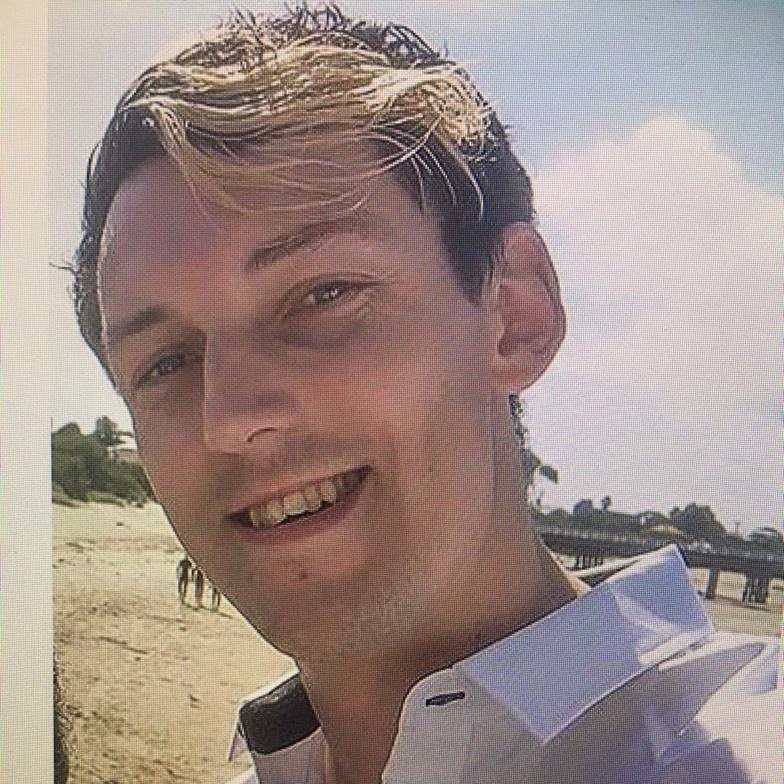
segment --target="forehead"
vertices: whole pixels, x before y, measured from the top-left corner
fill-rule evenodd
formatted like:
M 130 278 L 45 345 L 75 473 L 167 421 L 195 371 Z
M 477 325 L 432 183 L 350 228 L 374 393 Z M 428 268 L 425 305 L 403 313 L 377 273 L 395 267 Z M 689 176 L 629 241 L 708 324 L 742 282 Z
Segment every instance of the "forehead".
M 327 222 L 355 212 L 359 208 L 396 218 L 401 222 L 413 216 L 413 210 L 398 210 L 406 194 L 400 185 L 405 181 L 398 174 L 386 175 L 380 152 L 366 142 L 347 139 L 296 137 L 267 143 L 232 156 L 195 159 L 185 177 L 168 157 L 155 158 L 143 164 L 121 183 L 111 205 L 101 245 L 104 254 L 121 225 L 132 218 L 140 225 L 152 226 L 163 216 L 210 218 L 213 223 L 237 224 L 240 216 L 251 216 L 274 231 L 282 231 L 311 223 Z M 415 206 L 409 192 L 406 206 Z
M 303 180 L 290 187 L 279 179 L 273 182 L 259 182 L 257 187 L 244 189 L 238 197 L 241 209 L 218 206 L 192 188 L 173 162 L 164 157 L 147 161 L 122 182 L 111 204 L 101 241 L 98 272 L 100 306 L 105 320 L 107 304 L 121 305 L 124 293 L 133 290 L 135 296 L 151 296 L 167 284 L 166 275 L 211 268 L 214 275 L 242 273 L 243 259 L 246 266 L 251 254 L 270 249 L 285 256 L 287 247 L 296 248 L 299 239 L 327 235 L 346 235 L 367 245 L 376 243 L 394 251 L 422 249 L 422 256 L 440 252 L 441 240 L 435 217 L 419 207 L 396 175 L 382 174 L 374 177 L 350 176 L 351 171 L 366 172 L 366 167 L 351 168 L 360 155 L 366 164 L 366 151 L 348 150 L 330 160 L 343 175 L 326 184 L 318 178 L 303 204 Z
M 437 220 L 421 198 L 415 202 L 410 179 L 404 179 L 398 172 L 386 173 L 375 149 L 364 142 L 292 139 L 268 144 L 233 160 L 224 168 L 221 159 L 213 159 L 207 166 L 218 165 L 207 176 L 197 171 L 186 178 L 168 157 L 160 157 L 147 161 L 131 173 L 120 185 L 112 201 L 101 238 L 99 260 L 108 257 L 123 234 L 141 238 L 147 235 L 161 236 L 164 232 L 181 241 L 193 236 L 194 224 L 201 224 L 206 232 L 219 225 L 234 228 L 251 222 L 257 230 L 265 229 L 270 235 L 281 234 L 309 225 L 336 222 L 362 213 L 405 231 L 424 221 L 434 226 Z

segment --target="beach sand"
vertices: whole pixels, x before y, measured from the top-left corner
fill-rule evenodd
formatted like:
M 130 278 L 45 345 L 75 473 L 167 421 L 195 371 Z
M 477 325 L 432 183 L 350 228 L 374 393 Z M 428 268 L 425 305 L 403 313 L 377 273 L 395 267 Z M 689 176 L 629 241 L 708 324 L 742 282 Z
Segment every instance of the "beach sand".
M 209 784 L 225 781 L 250 766 L 247 757 L 230 764 L 225 758 L 239 699 L 292 668 L 292 662 L 265 643 L 224 599 L 218 613 L 180 606 L 176 591 L 176 566 L 183 552 L 158 506 L 149 504 L 143 509 L 92 504 L 75 508 L 53 506 L 54 604 L 54 637 L 66 701 L 73 707 L 71 784 L 149 784 L 153 782 L 187 782 Z
M 150 504 L 142 509 L 91 503 L 73 508 L 54 505 L 53 519 L 55 649 L 59 659 L 65 697 L 73 712 L 71 784 L 148 784 L 152 782 L 190 782 L 194 784 L 220 784 L 248 767 L 247 756 L 231 764 L 225 760 L 238 699 L 291 669 L 292 662 L 263 641 L 224 599 L 219 612 L 178 605 L 175 572 L 182 550 L 158 506 Z M 720 597 L 706 605 L 717 627 L 724 629 L 770 635 L 778 634 L 783 592 L 782 583 L 774 582 L 768 606 L 756 608 L 740 605 L 743 577 L 723 574 L 719 586 Z M 694 571 L 696 585 L 704 588 L 705 572 Z

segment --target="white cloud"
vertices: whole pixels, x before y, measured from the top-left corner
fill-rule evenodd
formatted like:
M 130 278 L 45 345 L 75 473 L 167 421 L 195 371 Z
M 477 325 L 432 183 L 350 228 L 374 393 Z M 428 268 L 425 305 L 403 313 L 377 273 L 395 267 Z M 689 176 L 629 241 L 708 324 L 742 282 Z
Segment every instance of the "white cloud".
M 677 116 L 664 116 L 644 124 L 625 137 L 602 138 L 584 149 L 567 152 L 545 164 L 534 178 L 543 233 L 551 239 L 570 315 L 570 333 L 554 370 L 532 394 L 533 429 L 543 451 L 551 449 L 581 493 L 620 492 L 630 505 L 643 506 L 641 500 L 708 501 L 727 519 L 765 516 L 764 524 L 778 524 L 778 430 L 775 417 L 780 378 L 781 261 L 784 250 L 784 200 L 755 186 L 704 130 Z

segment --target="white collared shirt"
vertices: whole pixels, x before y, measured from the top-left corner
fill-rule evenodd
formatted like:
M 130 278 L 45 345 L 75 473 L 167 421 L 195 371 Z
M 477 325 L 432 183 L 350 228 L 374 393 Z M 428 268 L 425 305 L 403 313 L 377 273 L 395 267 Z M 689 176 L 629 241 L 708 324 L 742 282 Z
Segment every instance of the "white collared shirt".
M 393 748 L 382 778 L 386 784 L 783 784 L 781 695 L 775 691 L 780 648 L 774 639 L 714 632 L 676 546 L 670 546 L 640 559 L 551 614 L 463 660 L 418 682 L 405 699 Z M 301 742 L 269 755 L 252 753 L 254 768 L 230 784 L 322 784 L 323 734 L 319 728 Z M 245 747 L 236 731 L 232 746 L 234 755 Z

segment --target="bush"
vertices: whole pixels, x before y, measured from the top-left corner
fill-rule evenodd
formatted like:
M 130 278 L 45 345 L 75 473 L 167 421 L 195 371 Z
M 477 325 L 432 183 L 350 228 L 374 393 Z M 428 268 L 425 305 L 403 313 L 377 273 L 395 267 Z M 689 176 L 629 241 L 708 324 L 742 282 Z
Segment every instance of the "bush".
M 83 501 L 87 501 L 91 485 L 90 477 L 84 461 L 77 455 L 64 454 L 52 451 L 52 476 L 53 482 L 59 485 L 66 494 L 72 498 Z
M 70 507 L 75 507 L 78 505 L 76 501 L 66 493 L 62 486 L 56 483 L 52 483 L 52 501 L 57 504 Z
M 76 423 L 70 423 L 52 434 L 52 481 L 67 497 L 82 501 L 99 498 L 105 502 L 115 502 L 120 499 L 137 504 L 142 504 L 152 497 L 152 490 L 141 466 L 134 463 L 115 460 L 105 444 L 100 429 L 96 425 L 96 433 L 83 435 Z
M 136 500 L 146 495 L 129 463 L 110 460 L 101 463 L 93 483 L 95 490 L 114 495 L 120 498 L 130 501 Z

